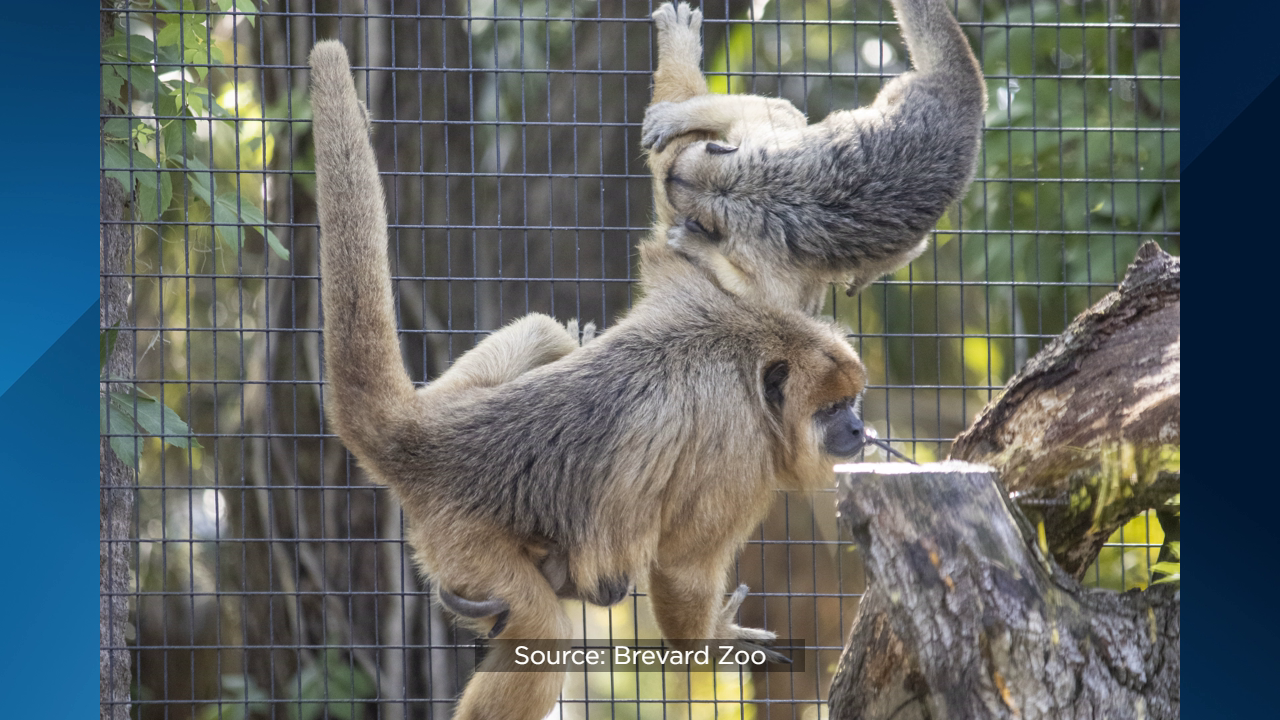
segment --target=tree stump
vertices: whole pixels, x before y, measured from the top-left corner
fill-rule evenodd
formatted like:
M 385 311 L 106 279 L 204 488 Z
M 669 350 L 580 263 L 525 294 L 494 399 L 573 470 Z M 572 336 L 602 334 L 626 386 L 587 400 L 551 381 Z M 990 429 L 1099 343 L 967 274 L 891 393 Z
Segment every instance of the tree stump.
M 957 461 L 927 465 L 868 464 L 837 467 L 840 517 L 864 556 L 869 585 L 831 687 L 830 716 L 833 720 L 947 720 L 989 718 L 1068 720 L 1075 718 L 1177 719 L 1179 711 L 1179 590 L 1177 585 L 1158 585 L 1145 592 L 1119 593 L 1085 589 L 1041 551 L 1035 530 L 1011 501 L 991 468 Z

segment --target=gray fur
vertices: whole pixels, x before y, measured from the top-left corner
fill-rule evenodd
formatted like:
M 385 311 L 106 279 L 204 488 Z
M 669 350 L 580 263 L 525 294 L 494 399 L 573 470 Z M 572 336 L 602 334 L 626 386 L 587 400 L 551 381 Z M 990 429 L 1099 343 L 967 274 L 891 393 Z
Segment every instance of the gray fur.
M 973 175 L 986 103 L 985 80 L 963 34 L 942 0 L 892 0 L 916 69 L 890 81 L 869 107 L 835 112 L 811 126 L 801 113 L 783 100 L 753 96 L 718 96 L 696 92 L 673 101 L 655 101 L 646 114 L 641 144 L 653 150 L 660 224 L 673 246 L 694 260 L 706 262 L 715 254 L 728 261 L 718 272 L 724 285 L 816 312 L 828 281 L 847 281 L 851 294 L 916 257 L 926 248 L 925 237 L 946 209 L 962 196 Z M 693 61 L 686 36 L 696 32 L 700 14 L 692 10 L 693 21 L 678 20 L 685 7 L 665 6 L 655 13 L 660 35 L 659 49 L 678 56 L 664 70 L 673 75 Z

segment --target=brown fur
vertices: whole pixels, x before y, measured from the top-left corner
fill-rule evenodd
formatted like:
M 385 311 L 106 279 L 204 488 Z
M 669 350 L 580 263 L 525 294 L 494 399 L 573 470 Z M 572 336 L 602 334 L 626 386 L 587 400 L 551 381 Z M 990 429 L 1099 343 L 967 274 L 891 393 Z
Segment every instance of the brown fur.
M 892 0 L 916 69 L 887 83 L 870 107 L 833 112 L 821 122 L 809 126 L 804 115 L 784 99 L 745 95 L 710 95 L 701 73 L 700 14 L 686 3 L 662 5 L 653 15 L 658 31 L 658 60 L 653 101 L 646 113 L 642 144 L 651 151 L 657 221 L 653 242 L 665 239 L 673 248 L 707 268 L 726 291 L 816 313 L 830 281 L 846 281 L 852 294 L 918 256 L 926 247 L 925 235 L 951 204 L 961 197 L 973 174 L 986 102 L 985 81 L 962 32 L 942 0 Z
M 385 209 L 364 115 L 356 97 L 345 52 L 337 42 L 322 42 L 312 52 L 314 131 L 321 228 L 327 411 L 336 431 L 373 477 L 393 488 L 409 519 L 409 539 L 417 562 L 435 583 L 462 598 L 507 603 L 502 639 L 561 639 L 571 631 L 557 591 L 599 602 L 636 579 L 647 586 L 662 634 L 670 640 L 721 639 L 743 644 L 768 643 L 773 633 L 737 626 L 732 619 L 745 587 L 725 602 L 727 571 L 738 548 L 767 511 L 775 488 L 809 489 L 830 483 L 832 462 L 848 454 L 861 429 L 851 403 L 865 386 L 865 370 L 839 328 L 791 309 L 725 292 L 710 272 L 659 240 L 641 246 L 643 299 L 607 333 L 580 347 L 576 337 L 545 315 L 530 315 L 490 335 L 434 382 L 415 391 L 399 357 L 387 253 Z M 480 673 L 472 679 L 460 699 L 457 718 L 538 720 L 552 708 L 563 681 L 563 673 Z M 502 645 L 489 654 L 480 671 L 503 664 Z M 548 577 L 563 570 L 565 585 Z

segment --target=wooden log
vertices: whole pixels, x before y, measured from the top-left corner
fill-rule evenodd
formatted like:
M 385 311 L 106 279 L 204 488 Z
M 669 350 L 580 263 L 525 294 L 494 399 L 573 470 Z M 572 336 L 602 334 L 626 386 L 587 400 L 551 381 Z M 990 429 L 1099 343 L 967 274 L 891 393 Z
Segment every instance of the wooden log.
M 1035 529 L 1009 499 L 992 468 L 957 461 L 927 465 L 869 464 L 837 467 L 840 520 L 863 553 L 869 583 L 830 691 L 830 717 L 834 720 L 898 720 L 1008 718 L 1063 720 L 1090 718 L 1173 720 L 1179 713 L 1179 586 L 1159 584 L 1144 592 L 1119 593 L 1085 589 L 1040 550 Z
M 1077 318 L 1060 337 L 1036 355 L 953 443 L 950 459 L 989 464 L 999 471 L 1003 483 L 1043 520 L 1049 550 L 1066 571 L 1080 578 L 1113 532 L 1140 512 L 1158 506 L 1180 491 L 1180 261 L 1150 242 L 1142 246 L 1119 287 Z

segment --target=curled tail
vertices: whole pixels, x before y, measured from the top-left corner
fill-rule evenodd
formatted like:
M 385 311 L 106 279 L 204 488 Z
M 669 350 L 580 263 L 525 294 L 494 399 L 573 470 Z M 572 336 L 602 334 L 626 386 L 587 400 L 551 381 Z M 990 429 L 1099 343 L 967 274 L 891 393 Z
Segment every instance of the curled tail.
M 387 230 L 385 202 L 370 141 L 368 118 L 357 97 L 345 48 L 338 41 L 321 41 L 311 52 L 313 124 L 320 230 L 326 376 L 330 419 L 346 444 L 364 459 L 373 459 L 389 422 L 404 416 L 414 393 L 400 354 L 387 252 Z

